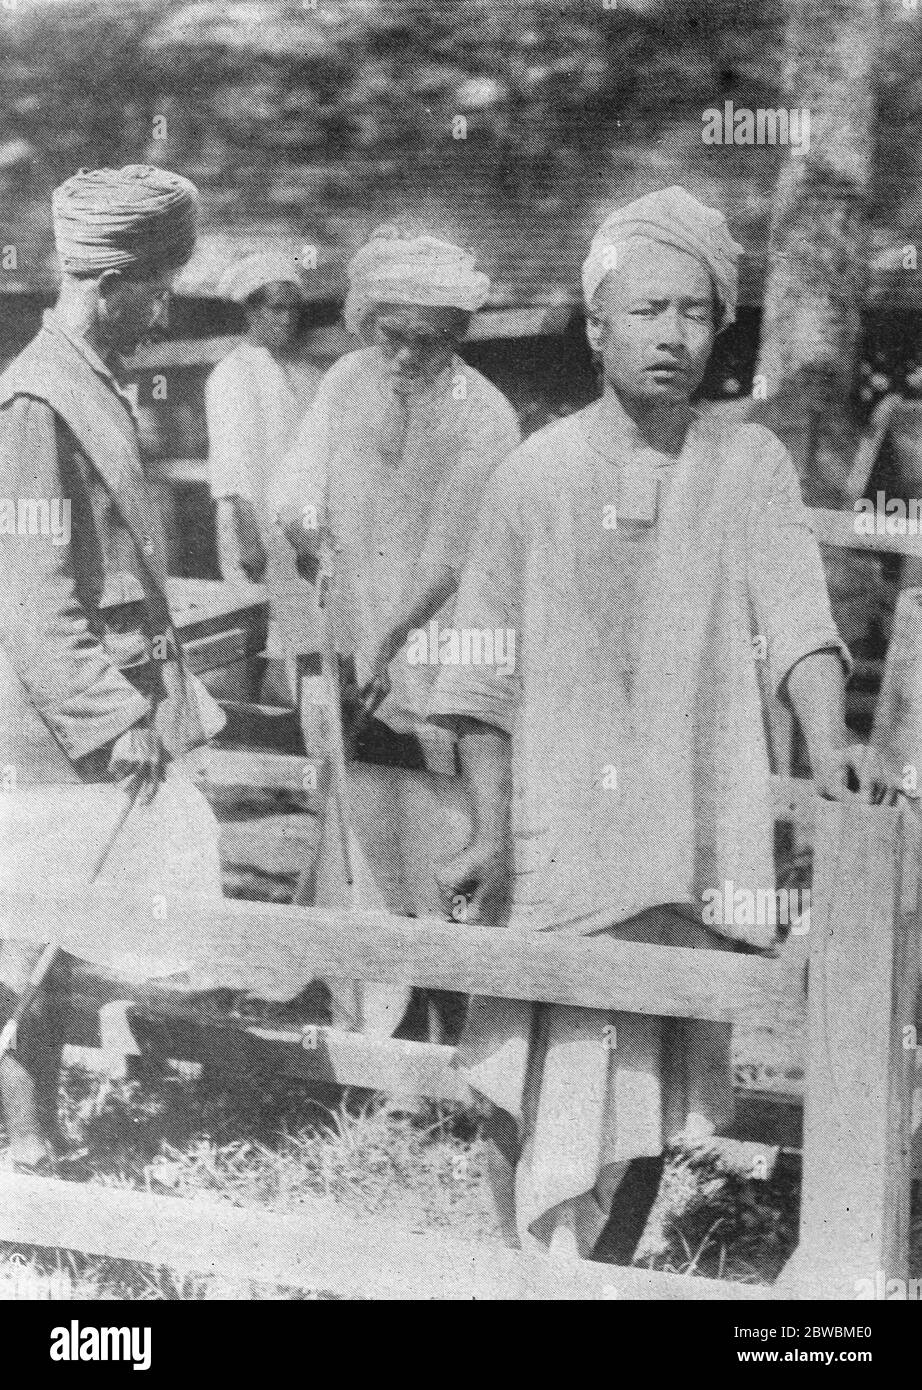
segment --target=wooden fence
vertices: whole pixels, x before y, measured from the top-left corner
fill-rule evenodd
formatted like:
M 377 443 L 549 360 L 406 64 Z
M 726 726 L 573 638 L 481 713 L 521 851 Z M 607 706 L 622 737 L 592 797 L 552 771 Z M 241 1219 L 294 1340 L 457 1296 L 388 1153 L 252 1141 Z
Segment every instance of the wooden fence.
M 446 1297 L 854 1297 L 860 1280 L 907 1278 L 912 1093 L 915 1076 L 915 991 L 919 948 L 917 822 L 913 813 L 896 809 L 815 802 L 816 866 L 811 915 L 801 1237 L 796 1256 L 771 1290 L 582 1262 L 572 1265 L 400 1230 L 347 1216 L 326 1200 L 305 1201 L 296 1216 L 246 1212 L 225 1206 L 12 1175 L 0 1177 L 0 1240 L 59 1246 L 200 1272 L 213 1271 L 355 1295 Z M 172 902 L 158 931 L 164 951 L 208 965 L 229 988 L 327 974 L 571 1005 L 712 1020 L 736 1019 L 805 985 L 801 970 L 784 959 L 630 944 L 608 939 L 577 940 L 373 913 L 182 899 Z M 338 1083 L 464 1099 L 466 1089 L 451 1047 L 374 1040 L 320 1028 L 300 1050 L 299 1073 Z M 149 899 L 128 900 L 99 890 L 61 899 L 38 895 L 4 900 L 0 933 L 92 952 L 141 935 L 152 911 Z M 245 1040 L 273 1051 L 272 1030 L 252 1029 Z M 192 1041 L 191 1054 L 209 1055 Z
M 229 989 L 328 975 L 660 1016 L 733 1021 L 807 991 L 807 1065 L 803 1111 L 801 1223 L 797 1252 L 771 1288 L 577 1261 L 565 1262 L 406 1230 L 348 1215 L 329 1200 L 305 1198 L 296 1215 L 240 1210 L 229 1205 L 6 1174 L 0 1177 L 0 1240 L 60 1247 L 176 1268 L 358 1296 L 445 1298 L 853 1298 L 880 1280 L 907 1280 L 913 1108 L 917 1060 L 915 1029 L 919 947 L 919 818 L 910 809 L 818 801 L 808 783 L 774 777 L 775 815 L 809 829 L 815 852 L 807 972 L 789 959 L 623 943 L 609 938 L 577 939 L 374 913 L 186 899 L 169 901 L 167 920 L 158 922 L 158 948 L 205 966 Z M 254 1062 L 325 1081 L 464 1101 L 468 1092 L 453 1049 L 435 1044 L 373 1040 L 323 1027 L 300 1037 L 256 1026 L 223 1032 L 168 1016 L 145 1020 L 148 1047 L 231 1068 Z M 97 890 L 57 899 L 39 893 L 0 900 L 0 934 L 95 954 L 144 935 L 152 903 Z M 210 752 L 202 775 L 216 785 L 303 786 L 303 759 Z M 897 699 L 892 687 L 907 659 L 908 619 L 888 658 L 891 754 L 918 728 L 912 699 Z M 773 1132 L 747 1150 L 754 1161 L 778 1142 Z M 906 594 L 903 615 L 919 609 L 918 590 Z

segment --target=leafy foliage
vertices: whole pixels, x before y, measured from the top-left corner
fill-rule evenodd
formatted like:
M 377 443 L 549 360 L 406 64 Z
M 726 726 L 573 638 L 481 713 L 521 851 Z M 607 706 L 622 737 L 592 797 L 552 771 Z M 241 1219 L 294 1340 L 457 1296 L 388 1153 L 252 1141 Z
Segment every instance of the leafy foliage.
M 387 0 L 277 0 L 273 3 L 189 4 L 159 0 L 72 1 L 65 5 L 24 6 L 10 12 L 0 66 L 4 96 L 0 135 L 8 153 L 7 176 L 49 184 L 80 163 L 115 162 L 148 153 L 194 171 L 218 188 L 233 187 L 245 202 L 280 205 L 306 194 L 336 202 L 370 194 L 381 181 L 424 176 L 457 152 L 457 116 L 467 121 L 465 152 L 509 192 L 525 191 L 597 163 L 608 141 L 654 133 L 668 117 L 712 100 L 739 77 L 770 95 L 777 66 L 781 29 L 776 5 L 759 18 L 739 0 L 608 7 L 604 0 L 559 4 L 543 0 L 460 0 L 451 5 Z M 156 116 L 166 116 L 166 140 L 153 138 Z

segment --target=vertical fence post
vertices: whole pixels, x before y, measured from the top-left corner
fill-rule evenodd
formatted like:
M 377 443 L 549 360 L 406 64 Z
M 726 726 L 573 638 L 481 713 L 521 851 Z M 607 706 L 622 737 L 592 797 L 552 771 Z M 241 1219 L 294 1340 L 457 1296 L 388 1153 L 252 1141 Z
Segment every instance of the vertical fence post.
M 912 813 L 862 804 L 821 802 L 818 806 L 808 985 L 808 1058 L 805 1103 L 800 1245 L 775 1288 L 780 1296 L 850 1299 L 884 1297 L 908 1277 L 911 1103 L 915 1061 L 913 1033 L 919 954 L 917 906 L 917 821 Z

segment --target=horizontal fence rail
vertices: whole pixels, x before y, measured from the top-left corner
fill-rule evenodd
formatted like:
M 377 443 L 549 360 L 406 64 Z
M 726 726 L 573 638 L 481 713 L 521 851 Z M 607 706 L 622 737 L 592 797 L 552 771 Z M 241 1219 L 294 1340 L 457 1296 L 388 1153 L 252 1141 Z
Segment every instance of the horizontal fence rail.
M 412 919 L 384 913 L 172 897 L 160 904 L 148 894 L 137 898 L 95 890 L 61 896 L 0 894 L 0 936 L 56 944 L 90 961 L 121 952 L 151 950 L 180 957 L 190 968 L 207 970 L 225 987 L 249 990 L 297 988 L 317 974 L 591 1008 L 722 1021 L 753 1010 L 782 991 L 802 988 L 802 972 L 785 961 L 731 953 L 630 943 L 607 937 L 582 938 L 560 933 L 484 927 L 429 918 Z
M 882 1271 L 889 1280 L 907 1275 L 911 1105 L 918 1058 L 904 1043 L 914 1012 L 918 958 L 918 820 L 896 809 L 812 801 L 817 857 L 810 927 L 809 1060 L 805 1090 L 801 1244 L 772 1288 L 528 1255 L 437 1235 L 409 1233 L 386 1222 L 352 1216 L 327 1199 L 304 1198 L 293 1212 L 241 1210 L 225 1204 L 9 1175 L 0 1176 L 0 1240 L 70 1248 L 206 1274 L 216 1269 L 262 1283 L 395 1298 L 850 1298 Z M 805 986 L 803 968 L 786 960 L 464 924 L 375 913 L 170 897 L 164 904 L 93 889 L 55 897 L 7 894 L 0 899 L 0 937 L 57 942 L 83 959 L 148 946 L 209 970 L 220 985 L 244 989 L 295 987 L 318 974 L 399 983 L 594 1008 L 729 1021 Z M 316 1046 L 320 1071 L 338 1082 L 358 1073 L 386 1088 L 396 1068 L 408 1084 L 463 1100 L 463 1076 L 449 1048 L 369 1040 L 321 1029 L 302 1046 Z M 263 1046 L 268 1063 L 286 1040 L 269 1030 L 246 1028 L 247 1046 Z M 139 1038 L 161 1026 L 142 1005 L 138 1012 Z M 183 1031 L 176 1015 L 162 1022 L 161 1045 Z M 743 1176 L 758 1142 L 737 1146 Z M 790 815 L 790 788 L 776 782 L 775 792 Z M 240 778 L 246 769 L 235 765 L 225 772 Z

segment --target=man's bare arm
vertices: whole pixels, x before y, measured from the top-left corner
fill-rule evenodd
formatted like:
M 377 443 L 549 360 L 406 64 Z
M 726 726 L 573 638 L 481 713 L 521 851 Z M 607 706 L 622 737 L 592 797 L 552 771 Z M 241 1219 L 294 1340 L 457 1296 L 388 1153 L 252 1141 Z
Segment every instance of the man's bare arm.
M 230 581 L 243 579 L 256 584 L 263 576 L 266 564 L 266 555 L 260 536 L 252 503 L 244 496 L 218 497 L 216 505 L 216 526 L 220 571 L 223 579 Z
M 894 772 L 885 769 L 873 751 L 855 740 L 846 726 L 843 667 L 838 654 L 832 650 L 812 652 L 797 662 L 787 678 L 787 689 L 806 741 L 812 775 L 819 795 L 834 800 L 856 798 L 861 800 L 892 803 L 902 788 Z
M 495 921 L 508 899 L 511 869 L 510 852 L 510 813 L 512 789 L 511 742 L 509 735 L 494 726 L 464 717 L 456 722 L 462 774 L 469 791 L 473 823 L 471 841 L 463 851 L 438 870 L 437 877 L 445 909 L 459 921 Z
M 369 679 L 362 685 L 361 694 L 366 714 L 370 716 L 390 691 L 388 667 L 401 650 L 411 632 L 425 626 L 454 594 L 458 586 L 458 572 L 449 566 L 417 567 L 402 603 L 400 612 L 380 640 L 371 658 Z

